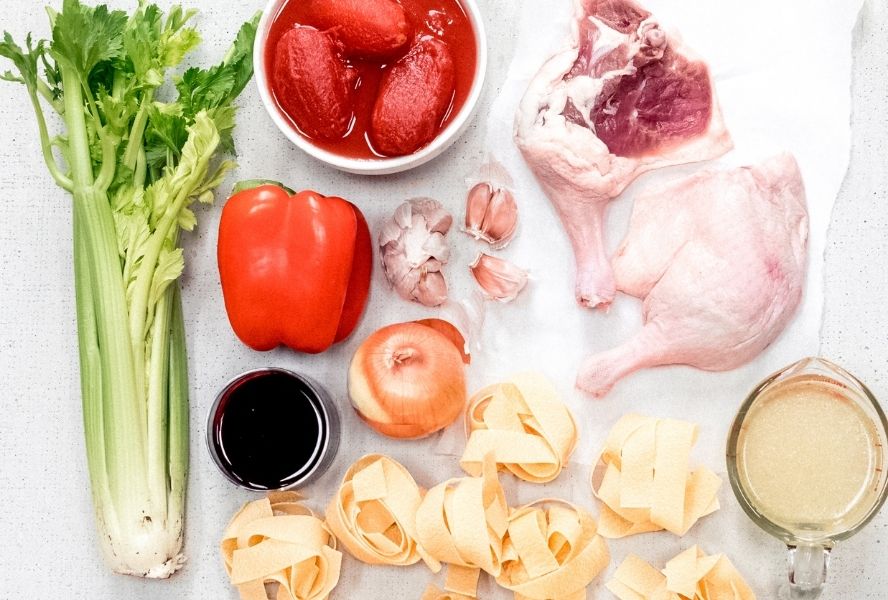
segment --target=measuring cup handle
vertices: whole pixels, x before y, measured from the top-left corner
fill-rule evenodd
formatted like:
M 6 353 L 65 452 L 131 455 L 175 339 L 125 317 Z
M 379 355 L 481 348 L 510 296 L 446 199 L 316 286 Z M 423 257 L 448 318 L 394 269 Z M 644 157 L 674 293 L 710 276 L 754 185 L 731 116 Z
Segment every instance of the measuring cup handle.
M 789 588 L 789 598 L 793 600 L 813 600 L 819 598 L 826 580 L 830 556 L 830 548 L 814 544 L 800 544 L 793 546 L 788 546 Z

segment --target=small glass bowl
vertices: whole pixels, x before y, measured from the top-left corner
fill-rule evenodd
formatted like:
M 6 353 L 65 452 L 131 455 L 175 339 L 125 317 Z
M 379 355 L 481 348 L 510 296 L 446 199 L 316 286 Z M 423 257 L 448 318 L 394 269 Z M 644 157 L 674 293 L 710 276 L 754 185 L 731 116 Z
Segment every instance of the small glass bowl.
M 321 476 L 329 467 L 337 454 L 340 441 L 340 420 L 337 408 L 324 388 L 306 376 L 282 368 L 268 367 L 247 371 L 231 379 L 217 395 L 209 411 L 207 422 L 206 442 L 209 453 L 219 470 L 229 481 L 244 489 L 263 492 L 271 490 L 295 489 L 307 484 Z M 309 392 L 308 396 L 318 419 L 320 442 L 311 457 L 306 463 L 307 467 L 299 473 L 295 479 L 277 488 L 267 488 L 252 484 L 231 471 L 221 456 L 221 444 L 217 441 L 220 435 L 222 421 L 220 412 L 224 412 L 225 402 L 233 391 L 249 380 L 269 374 L 283 374 L 299 381 Z

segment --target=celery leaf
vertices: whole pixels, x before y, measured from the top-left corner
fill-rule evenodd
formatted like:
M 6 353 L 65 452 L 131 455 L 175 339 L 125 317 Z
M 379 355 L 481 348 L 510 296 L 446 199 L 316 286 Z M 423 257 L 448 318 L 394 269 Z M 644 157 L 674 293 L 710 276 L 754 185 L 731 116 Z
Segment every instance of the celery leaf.
M 11 60 L 20 74 L 16 75 L 9 71 L 3 73 L 0 77 L 5 80 L 24 84 L 30 87 L 36 88 L 38 73 L 38 62 L 45 53 L 45 41 L 41 40 L 34 47 L 30 33 L 26 39 L 26 50 L 24 50 L 14 42 L 13 38 L 8 32 L 4 32 L 3 40 L 0 44 L 0 55 Z
M 253 19 L 242 25 L 231 48 L 222 63 L 208 69 L 192 68 L 186 71 L 176 85 L 183 114 L 190 119 L 202 110 L 209 110 L 228 105 L 243 91 L 253 74 L 252 53 L 259 15 L 255 15 Z
M 62 12 L 56 15 L 53 31 L 53 39 L 50 49 L 51 54 L 57 61 L 66 63 L 72 67 L 85 83 L 94 68 L 100 63 L 120 57 L 123 51 L 123 32 L 127 22 L 126 12 L 119 10 L 109 11 L 106 5 L 92 7 L 83 5 L 77 0 L 64 0 Z

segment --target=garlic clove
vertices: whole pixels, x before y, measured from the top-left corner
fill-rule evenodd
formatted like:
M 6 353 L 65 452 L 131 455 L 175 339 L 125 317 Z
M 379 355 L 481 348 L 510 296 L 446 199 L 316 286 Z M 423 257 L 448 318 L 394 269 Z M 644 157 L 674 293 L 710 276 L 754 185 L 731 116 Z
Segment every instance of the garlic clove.
M 444 234 L 448 231 L 452 224 L 452 217 L 436 200 L 429 198 L 416 198 L 408 201 L 412 208 L 412 214 L 421 216 L 428 231 Z
M 412 290 L 418 285 L 421 275 L 421 271 L 410 267 L 411 266 L 402 260 L 393 260 L 389 269 L 387 269 L 386 274 L 400 294 L 402 290 Z
M 425 262 L 423 267 L 426 272 L 440 272 L 443 267 L 443 262 L 437 259 L 432 258 Z
M 404 246 L 400 248 L 404 259 L 411 268 L 420 268 L 432 255 L 424 248 L 431 234 L 426 228 L 422 218 L 414 219 L 412 226 L 402 230 L 400 241 Z
M 442 274 L 436 271 L 423 273 L 413 291 L 413 297 L 423 305 L 432 307 L 441 305 L 447 300 L 447 289 L 446 282 Z
M 408 201 L 401 204 L 395 211 L 392 218 L 393 222 L 401 229 L 408 229 L 412 224 L 412 212 L 412 203 Z
M 527 284 L 528 275 L 526 271 L 503 259 L 485 254 L 480 252 L 474 262 L 470 265 L 470 269 L 476 281 L 489 298 L 502 302 L 508 302 L 514 300 Z
M 482 239 L 497 249 L 503 248 L 510 242 L 516 231 L 518 215 L 517 204 L 511 191 L 506 188 L 494 188 L 488 183 L 479 183 L 470 190 L 467 198 L 465 228 L 466 232 L 477 239 Z
M 399 238 L 401 234 L 401 228 L 393 221 L 388 221 L 383 227 L 380 233 L 379 240 L 379 244 L 382 248 L 391 242 L 396 242 Z
M 427 237 L 421 249 L 429 255 L 427 260 L 435 259 L 441 262 L 446 262 L 449 260 L 450 250 L 443 235 L 439 233 L 433 233 Z
M 506 189 L 499 189 L 494 192 L 486 215 L 482 225 L 482 229 L 493 247 L 498 249 L 506 246 L 511 240 L 517 229 L 517 219 L 518 215 L 516 202 L 511 192 Z
M 481 182 L 472 187 L 467 195 L 465 225 L 466 232 L 474 235 L 481 232 L 482 225 L 493 191 L 490 185 L 485 182 Z
M 427 216 L 427 223 L 430 231 L 437 233 L 446 234 L 449 230 L 452 224 L 452 216 L 447 211 L 442 208 L 440 208 Z

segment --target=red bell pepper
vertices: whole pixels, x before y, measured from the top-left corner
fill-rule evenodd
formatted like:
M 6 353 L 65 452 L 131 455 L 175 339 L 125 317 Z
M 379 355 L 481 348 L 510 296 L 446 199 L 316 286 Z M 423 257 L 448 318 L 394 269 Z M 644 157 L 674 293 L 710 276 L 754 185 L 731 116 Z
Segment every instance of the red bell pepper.
M 217 258 L 226 310 L 234 332 L 247 345 L 256 350 L 270 350 L 282 344 L 301 352 L 318 353 L 349 336 L 362 314 L 369 292 L 372 263 L 372 244 L 366 220 L 358 208 L 342 198 L 326 197 L 311 191 L 293 193 L 278 184 L 259 182 L 257 186 L 244 189 L 247 184 L 239 185 L 224 207 L 220 221 Z

